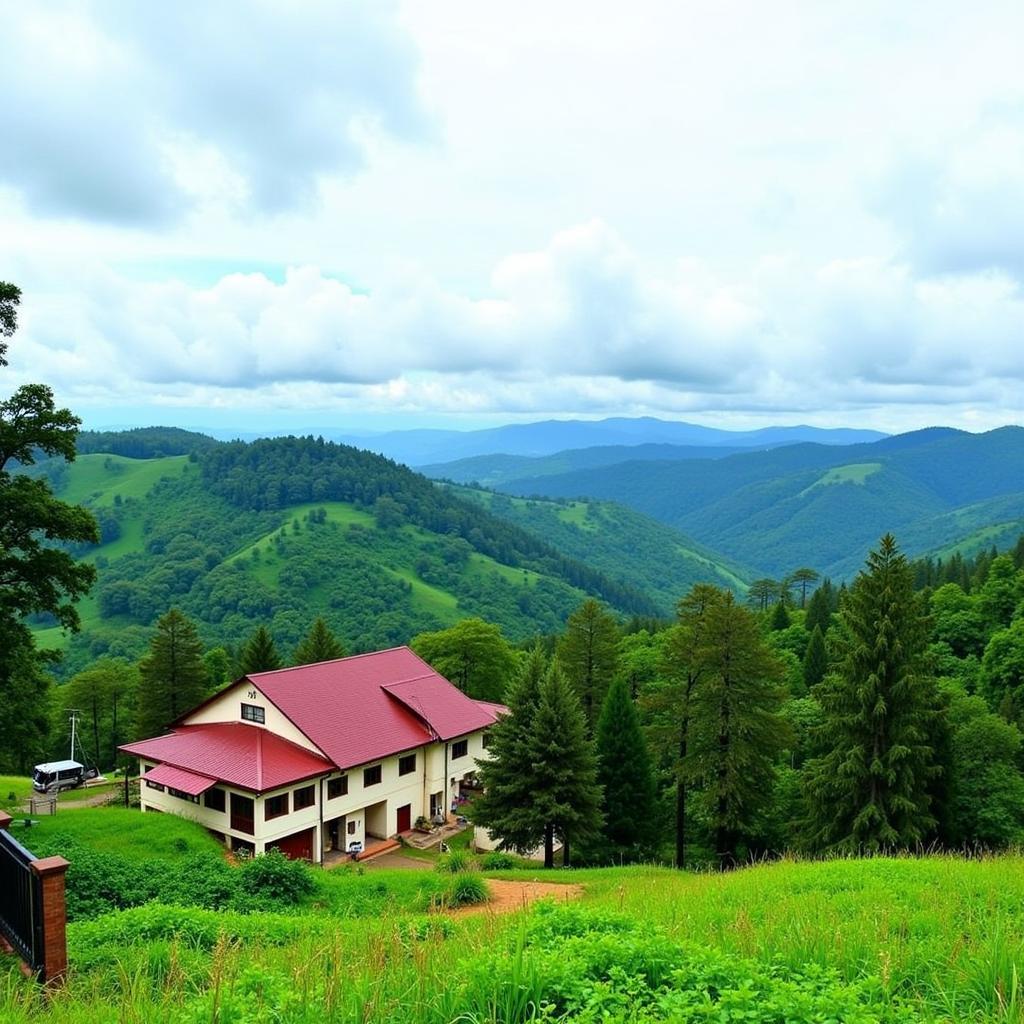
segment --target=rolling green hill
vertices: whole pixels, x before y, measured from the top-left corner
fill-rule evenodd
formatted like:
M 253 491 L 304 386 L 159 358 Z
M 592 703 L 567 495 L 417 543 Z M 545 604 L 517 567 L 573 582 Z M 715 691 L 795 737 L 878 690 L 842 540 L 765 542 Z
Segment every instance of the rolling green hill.
M 89 505 L 101 521 L 103 543 L 81 554 L 100 569 L 97 587 L 79 604 L 83 633 L 70 639 L 41 617 L 33 622 L 39 646 L 66 649 L 65 673 L 102 654 L 137 656 L 148 642 L 148 625 L 173 604 L 200 622 L 207 642 L 238 645 L 259 622 L 267 623 L 284 649 L 290 651 L 316 614 L 321 614 L 354 650 L 405 642 L 418 631 L 440 628 L 473 614 L 501 624 L 513 640 L 560 629 L 568 613 L 588 594 L 600 596 L 623 615 L 660 613 L 663 605 L 642 592 L 626 574 L 608 575 L 513 523 L 491 515 L 478 501 L 467 502 L 412 472 L 378 456 L 308 439 L 281 439 L 253 444 L 218 445 L 204 453 L 140 460 L 98 453 L 81 456 L 73 465 L 43 463 L 32 470 L 49 476 L 61 498 Z
M 711 552 L 676 530 L 620 504 L 600 501 L 562 501 L 516 498 L 494 492 L 469 488 L 458 488 L 458 493 L 480 502 L 496 516 L 545 538 L 560 550 L 628 583 L 649 594 L 656 600 L 663 615 L 670 616 L 679 597 L 697 582 L 709 582 L 719 586 L 743 592 L 756 573 L 751 570 Z
M 893 531 L 911 555 L 989 543 L 994 529 L 1000 537 L 1018 532 L 1024 520 L 1024 428 L 1007 427 L 979 435 L 938 428 L 842 448 L 808 444 L 734 455 L 721 460 L 631 461 L 591 470 L 522 479 L 501 487 L 511 494 L 576 498 L 585 496 L 621 502 L 678 529 L 716 551 L 774 576 L 800 565 L 811 565 L 837 578 L 849 576 L 860 566 L 865 552 L 885 531 Z

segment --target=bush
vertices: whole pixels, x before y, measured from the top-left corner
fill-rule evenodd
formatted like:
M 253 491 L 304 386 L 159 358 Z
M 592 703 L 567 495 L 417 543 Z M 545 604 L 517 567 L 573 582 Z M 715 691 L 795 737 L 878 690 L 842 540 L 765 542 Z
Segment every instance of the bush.
M 274 850 L 255 857 L 244 863 L 240 870 L 242 881 L 241 889 L 248 896 L 254 897 L 256 902 L 266 905 L 299 903 L 314 891 L 314 882 L 310 871 L 303 862 L 290 860 L 279 851 Z
M 490 894 L 487 884 L 480 875 L 466 871 L 462 871 L 453 878 L 445 893 L 445 902 L 452 907 L 480 904 L 489 900 Z
M 439 857 L 436 866 L 436 870 L 443 873 L 457 873 L 475 870 L 476 865 L 466 850 L 456 849 Z
M 502 851 L 492 851 L 485 854 L 481 860 L 481 866 L 483 870 L 488 871 L 508 870 L 516 868 L 519 863 L 518 859 L 513 855 Z

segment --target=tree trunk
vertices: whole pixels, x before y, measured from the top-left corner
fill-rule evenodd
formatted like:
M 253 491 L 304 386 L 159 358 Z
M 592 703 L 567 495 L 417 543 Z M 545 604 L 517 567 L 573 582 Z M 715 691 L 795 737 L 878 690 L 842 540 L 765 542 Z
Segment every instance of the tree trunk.
M 550 869 L 554 867 L 553 847 L 553 826 L 550 824 L 545 825 L 544 840 L 544 868 Z
M 680 728 L 679 751 L 679 769 L 677 773 L 676 832 L 676 868 L 681 869 L 685 868 L 686 858 L 685 850 L 686 830 L 686 810 L 687 792 L 683 773 L 688 746 L 688 707 L 694 679 L 689 677 L 684 697 L 684 708 Z

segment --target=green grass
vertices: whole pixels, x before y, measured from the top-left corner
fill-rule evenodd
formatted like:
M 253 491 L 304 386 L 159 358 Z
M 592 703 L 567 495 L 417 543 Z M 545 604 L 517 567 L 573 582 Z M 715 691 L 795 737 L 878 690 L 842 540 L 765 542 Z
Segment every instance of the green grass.
M 823 475 L 809 487 L 805 488 L 797 497 L 804 497 L 816 488 L 845 483 L 851 483 L 862 486 L 870 476 L 880 471 L 883 467 L 881 463 L 867 463 L 863 464 L 851 464 L 833 468 Z
M 123 499 L 144 497 L 161 478 L 181 475 L 188 463 L 188 456 L 173 456 L 149 460 L 131 459 L 116 455 L 91 454 L 80 456 L 68 469 L 66 482 L 59 492 L 62 500 L 75 504 L 86 502 L 96 507 L 113 506 L 116 495 Z
M 552 1020 L 597 1024 L 705 1021 L 786 1024 L 796 1022 L 1024 1021 L 1017 971 L 1024 958 L 1024 857 L 1010 855 L 972 860 L 945 857 L 774 863 L 720 875 L 682 873 L 653 867 L 545 872 L 541 868 L 493 873 L 496 878 L 573 882 L 585 888 L 577 909 L 520 914 L 440 920 L 422 913 L 447 879 L 439 872 L 339 870 L 317 874 L 313 902 L 287 915 L 142 907 L 69 926 L 69 944 L 80 965 L 66 990 L 49 1001 L 37 1000 L 15 971 L 0 975 L 0 1017 L 5 1023 L 102 1024 L 118 1022 L 279 1021 L 285 1024 L 345 1021 L 444 1024 L 454 1019 L 523 1022 L 541 1019 L 530 999 L 552 1003 Z M 168 851 L 150 829 L 201 831 L 186 821 L 107 810 L 66 812 L 63 822 L 79 825 L 79 838 L 103 849 L 118 848 L 112 833 L 120 830 L 129 849 L 166 859 Z
M 31 781 L 28 777 L 0 775 L 0 809 L 9 810 L 18 807 L 28 798 L 32 791 Z M 14 794 L 13 800 L 10 794 Z
M 289 915 L 136 910 L 70 926 L 69 943 L 84 965 L 52 1001 L 35 1000 L 13 970 L 0 986 L 0 1018 L 15 1024 L 31 1021 L 77 1024 L 123 1021 L 282 1021 L 388 1021 L 442 1024 L 464 1014 L 466 1020 L 538 1020 L 525 998 L 517 1008 L 509 1001 L 515 993 L 544 997 L 567 1010 L 566 1022 L 741 1021 L 781 1024 L 792 1021 L 1021 1021 L 1023 1013 L 1015 974 L 1024 952 L 1024 862 L 1017 856 L 970 861 L 942 858 L 773 864 L 721 876 L 683 874 L 656 868 L 498 872 L 498 877 L 583 883 L 580 911 L 531 913 L 524 932 L 519 915 L 438 921 L 422 916 L 423 901 L 444 878 L 434 872 L 327 872 L 317 884 L 320 909 Z M 736 1009 L 703 1014 L 670 1016 L 657 1000 L 712 978 L 711 991 Z M 573 994 L 589 975 L 602 995 L 606 1012 L 594 1017 L 573 1004 Z M 814 1000 L 846 1008 L 831 1015 L 801 1015 Z M 339 912 L 360 921 L 339 929 L 327 921 Z M 228 1009 L 222 1017 L 212 1009 L 217 998 Z M 791 1009 L 779 1017 L 777 999 Z
M 54 836 L 66 836 L 101 853 L 115 853 L 140 862 L 171 860 L 194 854 L 220 853 L 223 848 L 206 830 L 185 819 L 163 814 L 143 814 L 137 810 L 120 807 L 62 807 L 56 815 L 40 818 L 38 824 L 17 834 L 31 848 L 33 835 L 49 841 Z

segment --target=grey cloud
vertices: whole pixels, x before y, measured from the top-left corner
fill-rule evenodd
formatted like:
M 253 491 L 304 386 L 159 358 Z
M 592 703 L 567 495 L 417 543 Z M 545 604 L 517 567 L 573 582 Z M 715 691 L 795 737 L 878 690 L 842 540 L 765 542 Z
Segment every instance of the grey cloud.
M 23 20 L 10 15 L 0 47 L 0 130 L 6 142 L 0 151 L 0 180 L 14 186 L 34 212 L 124 223 L 159 223 L 189 210 L 197 198 L 176 172 L 174 158 L 188 160 L 193 151 L 211 150 L 242 183 L 247 194 L 243 205 L 272 213 L 307 204 L 315 198 L 321 177 L 354 174 L 366 160 L 362 132 L 375 130 L 413 141 L 427 137 L 432 129 L 416 95 L 417 53 L 398 23 L 391 3 L 315 2 L 292 5 L 256 2 L 242 6 L 184 0 L 171 4 L 114 3 L 36 8 Z M 60 64 L 62 49 L 76 40 L 55 38 L 59 32 L 80 33 L 83 56 Z

